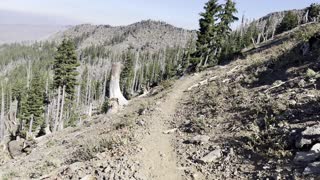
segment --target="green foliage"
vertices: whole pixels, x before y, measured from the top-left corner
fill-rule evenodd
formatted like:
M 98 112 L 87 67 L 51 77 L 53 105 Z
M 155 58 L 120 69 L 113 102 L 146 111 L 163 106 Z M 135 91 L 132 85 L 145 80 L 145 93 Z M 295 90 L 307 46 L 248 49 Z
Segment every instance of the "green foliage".
M 214 57 L 213 52 L 217 46 L 217 33 L 218 27 L 216 26 L 216 22 L 218 15 L 222 8 L 222 6 L 218 4 L 218 0 L 209 0 L 205 5 L 204 10 L 205 8 L 205 12 L 200 14 L 201 18 L 199 21 L 200 28 L 198 32 L 197 31 L 198 38 L 196 43 L 197 47 L 197 52 L 193 55 L 200 58 L 195 59 L 193 66 L 200 65 L 202 65 L 204 60 L 207 60 L 214 61 Z
M 309 12 L 308 17 L 310 21 L 317 20 L 319 20 L 320 14 L 320 4 L 316 3 L 313 3 L 308 9 Z
M 222 5 L 219 5 L 217 0 L 210 0 L 205 7 L 205 12 L 200 14 L 202 18 L 199 20 L 200 28 L 198 32 L 197 51 L 193 54 L 193 58 L 191 62 L 193 66 L 211 65 L 215 65 L 219 63 L 219 57 L 221 52 L 228 54 L 233 52 L 233 50 L 227 49 L 229 44 L 228 41 L 232 31 L 230 25 L 239 19 L 234 15 L 237 11 L 235 4 L 232 0 L 227 0 L 226 4 Z
M 102 113 L 106 114 L 108 111 L 110 107 L 109 99 L 106 99 L 103 104 L 101 108 L 101 113 Z
M 309 78 L 316 78 L 318 75 L 314 70 L 310 69 L 308 69 L 306 73 L 306 76 Z
M 315 34 L 319 32 L 320 25 L 318 24 L 310 24 L 310 25 L 299 28 L 299 30 L 294 34 L 294 38 L 298 40 L 299 41 L 308 42 L 310 38 L 312 38 Z
M 78 74 L 77 69 L 79 65 L 76 54 L 75 49 L 74 43 L 70 40 L 68 40 L 64 39 L 57 49 L 53 70 L 54 70 L 54 86 L 56 89 L 60 87 L 66 86 L 67 99 L 71 100 L 71 102 L 74 98 L 75 92 L 75 87 L 77 84 L 77 80 L 76 78 Z
M 19 109 L 18 116 L 22 123 L 24 122 L 27 128 L 30 122 L 32 116 L 33 118 L 33 123 L 32 130 L 34 130 L 39 127 L 42 127 L 44 124 L 44 119 L 45 93 L 43 80 L 42 80 L 40 75 L 39 74 L 35 74 L 31 82 L 31 86 L 29 90 L 25 89 L 22 92 L 19 96 Z M 25 129 L 21 131 L 26 131 L 26 129 Z
M 279 25 L 276 30 L 277 34 L 284 33 L 282 32 L 288 31 L 298 26 L 299 24 L 299 20 L 297 14 L 294 13 L 290 11 L 288 12 L 287 12 L 282 21 Z
M 124 62 L 124 66 L 123 70 L 121 74 L 120 81 L 120 86 L 124 96 L 128 99 L 131 99 L 132 95 L 131 91 L 132 89 L 132 85 L 134 82 L 133 83 L 134 70 L 133 55 L 129 52 L 123 55 Z
M 71 110 L 70 108 L 69 112 L 70 110 L 68 118 L 65 125 L 66 125 L 66 127 L 72 126 L 70 127 L 74 127 L 78 124 L 76 124 L 79 119 L 80 119 L 80 115 L 77 110 L 77 108 L 75 104 L 73 104 Z
M 42 80 L 40 75 L 38 74 L 36 74 L 32 80 L 31 83 L 31 88 L 28 94 L 28 98 L 27 102 L 28 108 L 28 114 L 29 114 L 34 117 L 32 118 L 34 119 L 33 128 L 34 130 L 36 127 L 40 127 L 43 125 L 44 119 L 43 114 L 44 116 L 44 96 L 45 92 L 43 80 Z
M 228 37 L 228 34 L 229 36 L 232 30 L 231 27 L 230 27 L 232 23 L 240 19 L 237 17 L 233 15 L 238 12 L 235 6 L 237 4 L 231 0 L 227 0 L 226 5 L 225 3 L 224 8 L 222 8 L 220 15 L 219 13 L 220 21 L 218 25 L 219 30 L 218 35 L 222 36 L 221 37 L 220 40 L 222 40 L 225 38 L 223 37 Z

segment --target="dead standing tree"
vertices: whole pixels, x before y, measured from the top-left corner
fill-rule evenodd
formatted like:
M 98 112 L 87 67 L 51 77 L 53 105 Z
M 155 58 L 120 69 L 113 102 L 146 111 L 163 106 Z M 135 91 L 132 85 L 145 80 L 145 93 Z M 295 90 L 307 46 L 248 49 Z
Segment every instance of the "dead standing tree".
M 112 64 L 111 77 L 109 88 L 110 107 L 108 114 L 109 113 L 115 113 L 124 106 L 128 104 L 128 102 L 126 98 L 123 95 L 120 88 L 120 76 L 122 69 L 122 64 L 119 62 Z

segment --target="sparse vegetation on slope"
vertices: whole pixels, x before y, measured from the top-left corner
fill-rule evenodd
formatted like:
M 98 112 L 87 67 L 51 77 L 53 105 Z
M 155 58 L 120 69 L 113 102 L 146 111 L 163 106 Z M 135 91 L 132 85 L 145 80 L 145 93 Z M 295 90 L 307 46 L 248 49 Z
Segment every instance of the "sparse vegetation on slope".
M 279 44 L 247 54 L 246 58 L 238 60 L 227 65 L 215 67 L 203 78 L 212 80 L 198 88 L 194 88 L 189 92 L 189 96 L 177 114 L 177 118 L 174 126 L 179 128 L 182 133 L 177 134 L 176 151 L 184 168 L 191 169 L 185 172 L 185 178 L 190 179 L 194 176 L 199 176 L 205 179 L 256 179 L 275 178 L 285 179 L 308 178 L 318 175 L 318 170 L 312 169 L 313 165 L 307 164 L 316 160 L 316 158 L 309 160 L 303 159 L 302 154 L 318 143 L 316 139 L 319 131 L 313 131 L 314 137 L 303 135 L 308 129 L 316 127 L 319 108 L 318 103 L 320 96 L 318 87 L 319 79 L 316 75 L 318 71 L 320 54 L 316 48 L 304 56 L 300 50 L 304 42 L 299 40 L 289 39 Z M 222 156 L 204 164 L 201 159 L 211 152 L 216 152 L 217 149 L 221 149 Z M 309 27 L 301 27 L 290 36 L 304 32 L 308 29 L 319 28 L 319 24 L 314 24 Z M 208 136 L 210 140 L 199 144 L 189 143 L 191 139 Z M 313 42 L 312 47 L 317 43 Z M 313 33 L 313 37 L 318 35 Z

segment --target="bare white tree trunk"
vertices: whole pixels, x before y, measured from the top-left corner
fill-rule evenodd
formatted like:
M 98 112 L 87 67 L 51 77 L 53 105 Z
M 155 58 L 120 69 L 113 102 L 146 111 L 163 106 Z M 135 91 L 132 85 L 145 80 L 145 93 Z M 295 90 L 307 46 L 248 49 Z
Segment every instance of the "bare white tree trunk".
M 28 134 L 28 138 L 32 138 L 33 136 L 32 129 L 34 118 L 34 117 L 32 114 L 30 118 L 29 129 Z
M 276 24 L 273 29 L 272 35 L 272 39 L 274 39 L 275 34 L 276 30 Z
M 102 94 L 102 99 L 101 103 L 102 105 L 105 101 L 106 97 L 106 93 L 107 79 L 107 74 L 106 72 L 104 79 L 103 87 Z
M 4 140 L 5 132 L 5 124 L 4 113 L 5 113 L 4 111 L 5 107 L 4 98 L 4 94 L 3 85 L 1 85 L 2 87 L 1 92 L 2 90 L 1 95 L 1 108 L 0 123 L 0 142 Z
M 85 105 L 89 105 L 90 101 L 90 83 L 91 85 L 90 76 L 90 69 L 88 68 L 87 78 L 86 93 L 86 98 Z
M 308 10 L 305 15 L 304 19 L 305 23 L 308 23 L 309 21 L 309 17 L 308 19 L 309 15 L 309 10 Z
M 64 84 L 62 94 L 62 99 L 60 111 L 59 126 L 59 130 L 62 130 L 64 128 L 64 124 L 63 115 L 64 109 L 65 95 L 65 90 L 66 86 Z
M 134 76 L 132 85 L 131 90 L 131 94 L 134 94 L 135 86 L 136 82 L 136 78 L 138 69 L 139 57 L 139 51 L 136 56 L 136 59 L 134 69 Z
M 259 33 L 257 41 L 257 44 L 260 44 L 261 40 L 261 33 Z
M 254 39 L 255 38 L 251 38 L 252 42 L 255 48 L 256 46 L 257 48 L 257 44 Z
M 45 133 L 46 135 L 51 134 L 50 127 L 50 120 L 49 122 L 50 119 L 51 105 L 48 105 L 47 109 L 46 118 L 46 122 Z
M 123 95 L 120 89 L 120 76 L 122 68 L 122 64 L 119 62 L 112 64 L 112 71 L 110 83 L 109 94 L 110 99 L 117 99 L 118 103 L 120 107 L 128 104 L 128 102 L 126 98 Z
M 58 91 L 58 95 L 57 104 L 55 118 L 54 126 L 53 130 L 54 132 L 57 131 L 58 127 L 59 114 L 60 108 L 61 94 L 61 88 L 59 85 Z
M 30 86 L 31 75 L 32 73 L 31 62 L 32 61 L 28 60 L 27 75 L 27 87 L 29 90 Z
M 92 105 L 93 107 L 92 101 L 89 106 L 88 112 L 88 116 L 91 117 L 92 115 Z
M 48 104 L 46 108 L 45 117 L 45 126 L 46 124 L 45 130 L 45 134 L 49 134 L 51 133 L 50 129 L 50 125 L 49 121 L 50 117 L 51 104 Z M 45 90 L 46 95 L 48 95 L 48 90 L 49 86 L 48 79 L 47 77 Z

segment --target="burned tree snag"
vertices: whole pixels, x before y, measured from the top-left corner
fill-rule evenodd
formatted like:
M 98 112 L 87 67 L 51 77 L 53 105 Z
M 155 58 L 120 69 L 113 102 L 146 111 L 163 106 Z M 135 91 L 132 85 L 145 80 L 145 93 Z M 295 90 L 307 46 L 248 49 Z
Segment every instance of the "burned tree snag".
M 119 62 L 112 64 L 112 68 L 110 84 L 109 93 L 110 101 L 112 101 L 111 104 L 112 107 L 110 108 L 109 113 L 111 113 L 115 112 L 120 108 L 128 104 L 128 102 L 126 98 L 123 95 L 120 88 L 120 76 L 122 68 L 122 64 Z

